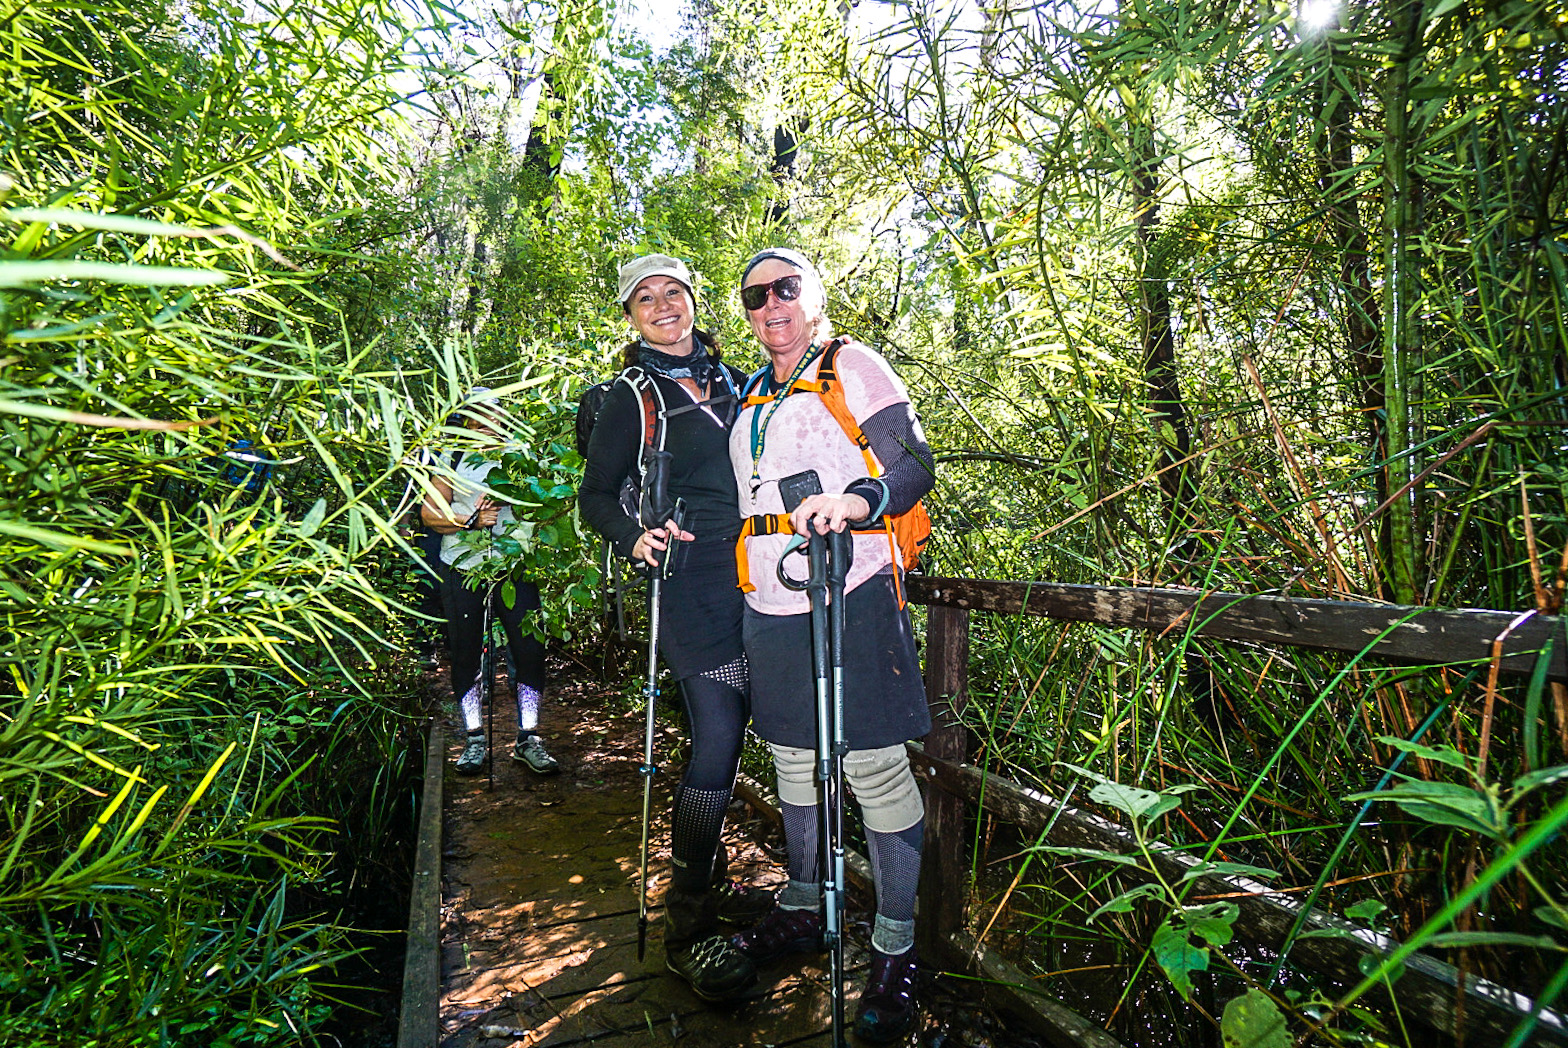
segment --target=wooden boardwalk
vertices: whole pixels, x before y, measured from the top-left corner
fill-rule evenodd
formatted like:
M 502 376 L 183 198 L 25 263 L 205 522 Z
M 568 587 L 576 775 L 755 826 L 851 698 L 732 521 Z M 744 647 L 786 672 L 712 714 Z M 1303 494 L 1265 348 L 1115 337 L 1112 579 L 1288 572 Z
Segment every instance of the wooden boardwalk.
M 752 996 L 723 1009 L 705 1006 L 664 970 L 657 906 L 646 958 L 636 957 L 641 717 L 579 685 L 552 688 L 544 729 L 565 769 L 558 779 L 540 779 L 513 765 L 503 745 L 494 782 L 455 779 L 449 768 L 458 744 L 446 744 L 446 773 L 425 778 L 450 787 L 447 802 L 423 805 L 399 1048 L 469 1045 L 661 1044 L 678 1040 L 692 1046 L 827 1044 L 825 958 L 797 958 L 765 974 Z M 1514 612 L 1392 608 L 1262 596 L 910 576 L 910 600 L 928 606 L 925 676 L 935 727 L 912 752 L 927 793 L 926 851 L 920 908 L 922 1018 L 905 1046 L 1120 1048 L 1101 1025 L 1055 1000 L 1056 989 L 972 935 L 972 867 L 991 864 L 984 854 L 965 861 L 977 813 L 1059 846 L 1136 852 L 1123 826 L 969 764 L 970 741 L 957 716 L 967 701 L 969 612 L 1017 613 L 1163 632 L 1193 616 L 1203 635 L 1357 653 L 1396 661 L 1485 660 L 1502 643 L 1499 671 L 1529 670 L 1540 641 Z M 1568 1044 L 1568 1019 L 1508 989 L 1419 954 L 1409 957 L 1398 988 L 1402 1014 L 1447 1037 L 1505 1037 L 1528 1021 L 1538 1042 Z M 1267 951 L 1298 923 L 1350 933 L 1296 942 L 1291 964 L 1327 978 L 1354 981 L 1367 963 L 1400 946 L 1384 935 L 1349 928 L 1330 915 L 1300 913 L 1279 891 L 1236 877 L 1205 873 L 1195 882 L 1217 897 L 1238 899 L 1237 931 Z M 737 817 L 727 833 L 741 878 L 764 884 L 784 879 L 758 822 Z M 666 733 L 662 758 L 670 769 L 657 779 L 655 873 L 668 861 L 664 825 L 679 766 L 678 739 Z M 852 898 L 849 931 L 851 997 L 857 996 L 865 961 L 866 909 Z M 1079 1006 L 1104 1013 L 1095 994 L 1056 978 L 1067 971 L 1047 973 Z M 443 811 L 448 843 L 442 856 L 426 845 L 437 838 L 435 811 Z M 1004 1023 L 978 1001 L 984 992 L 1016 1018 Z M 1180 866 L 1168 875 L 1185 879 L 1184 857 L 1174 851 L 1155 860 Z M 969 973 L 968 981 L 934 969 L 934 959 Z M 1122 1014 L 1136 1044 L 1149 1031 Z M 1556 660 L 1545 667 L 1553 681 L 1567 673 Z M 511 725 L 497 722 L 497 736 L 509 740 Z
M 610 714 L 607 703 L 588 686 L 570 684 L 550 689 L 541 728 L 563 773 L 543 779 L 510 759 L 513 720 L 497 711 L 496 736 L 507 742 L 493 751 L 493 780 L 458 778 L 450 769 L 462 741 L 448 725 L 440 929 L 440 1043 L 451 1048 L 595 1044 L 712 1046 L 829 1045 L 826 956 L 791 959 L 767 971 L 748 998 L 720 1007 L 704 1004 L 664 968 L 661 908 L 652 907 L 646 956 L 637 960 L 637 878 L 641 801 L 641 720 L 638 714 Z M 776 847 L 769 824 L 737 803 L 725 831 L 734 873 L 753 883 L 781 884 L 785 871 L 764 846 Z M 667 864 L 670 794 L 679 777 L 678 736 L 666 730 L 660 739 L 664 770 L 655 778 L 654 903 L 661 897 Z M 849 958 L 851 1002 L 865 976 L 866 900 L 852 900 Z

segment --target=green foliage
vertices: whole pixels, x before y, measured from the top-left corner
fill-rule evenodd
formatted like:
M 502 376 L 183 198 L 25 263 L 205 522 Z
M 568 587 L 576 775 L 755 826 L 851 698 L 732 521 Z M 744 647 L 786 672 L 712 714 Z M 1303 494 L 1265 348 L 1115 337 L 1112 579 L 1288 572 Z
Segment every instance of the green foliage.
M 397 704 L 406 550 L 394 531 L 467 435 L 442 423 L 479 382 L 505 388 L 517 429 L 492 484 L 520 513 L 488 573 L 541 581 L 551 635 L 582 636 L 597 583 L 571 497 L 581 467 L 566 436 L 575 388 L 609 373 L 628 330 L 612 297 L 616 264 L 653 248 L 684 256 L 703 277 L 699 317 L 743 368 L 756 360 L 731 288 L 751 251 L 782 241 L 821 260 L 836 325 L 882 347 L 909 385 L 940 466 L 931 567 L 943 573 L 1561 610 L 1556 551 L 1568 545 L 1568 467 L 1562 463 L 1564 121 L 1561 4 L 1347 4 L 1326 27 L 1305 25 L 1291 5 L 1217 5 L 1199 0 L 956 9 L 915 0 L 877 7 L 701 5 L 684 41 L 657 55 L 603 4 L 428 7 L 421 18 L 373 0 L 310 9 L 116 0 L 108 6 L 0 4 L 0 38 L 17 74 L 1 82 L 0 263 L 0 606 L 4 612 L 0 795 L 9 834 L 0 866 L 5 1021 L 127 1043 L 164 1036 L 235 1044 L 320 1025 L 324 966 L 348 948 L 326 901 L 395 834 L 409 721 Z M 971 719 L 993 767 L 1048 788 L 1087 777 L 1090 802 L 1132 827 L 1142 845 L 1203 848 L 1202 870 L 1300 880 L 1309 906 L 1339 907 L 1549 995 L 1564 988 L 1541 962 L 1566 927 L 1561 852 L 1541 846 L 1561 824 L 1561 699 L 1544 677 L 1483 688 L 1484 673 L 1375 668 L 1342 658 L 1092 627 L 976 619 Z M 1276 1044 L 1280 1005 L 1230 970 L 1229 909 L 1187 897 L 1188 885 L 1118 880 L 1148 857 L 1055 852 L 1063 864 L 1094 857 L 1112 880 L 1040 885 L 1041 953 L 1093 926 L 1130 959 L 1129 997 L 1146 962 L 1184 995 L 1235 991 L 1221 1025 L 1228 1042 Z M 1371 1028 L 1354 992 L 1297 994 L 1299 1016 Z M 343 767 L 366 768 L 367 797 L 342 795 Z M 789 169 L 774 152 L 779 131 L 801 145 Z M 226 905 L 234 884 L 266 903 Z
M 582 476 L 582 461 L 574 446 L 575 403 L 547 392 L 535 395 L 521 414 L 514 416 L 508 446 L 499 453 L 486 485 L 513 507 L 516 524 L 504 534 L 493 534 L 496 529 L 459 536 L 496 554 L 472 573 L 478 578 L 499 580 L 501 597 L 510 605 L 515 601 L 515 579 L 525 578 L 541 586 L 546 614 L 540 628 L 567 641 L 572 638 L 572 623 L 597 617 L 601 574 L 596 557 L 599 540 L 576 515 L 576 493 Z
M 429 424 L 372 346 L 384 316 L 366 311 L 407 263 L 363 253 L 387 218 L 383 140 L 372 131 L 398 97 L 388 78 L 402 69 L 410 30 L 392 9 L 372 2 L 324 10 L 132 3 L 10 5 L 0 21 L 0 40 L 20 71 L 0 85 L 5 121 L 0 250 L 0 368 L 0 773 L 0 1039 L 7 1043 L 91 1045 L 282 1043 L 315 1039 L 338 1011 L 335 967 L 367 944 L 366 929 L 390 923 L 354 885 L 376 880 L 396 896 L 414 742 L 408 664 L 391 657 L 403 627 L 393 596 L 404 555 L 394 534 L 402 452 Z
M 1145 880 L 1112 896 L 1088 917 L 1091 923 L 1105 915 L 1132 913 L 1145 900 L 1167 912 L 1155 926 L 1149 944 L 1150 954 L 1184 1000 L 1193 995 L 1192 973 L 1209 970 L 1211 949 L 1231 942 L 1233 925 L 1240 912 L 1238 905 L 1226 901 L 1195 905 L 1185 903 L 1185 885 L 1206 874 L 1240 873 L 1259 878 L 1273 877 L 1273 871 L 1238 864 L 1203 862 L 1189 869 L 1178 884 L 1170 884 L 1150 858 L 1153 825 L 1182 806 L 1182 796 L 1199 788 L 1193 785 L 1180 785 L 1157 791 L 1125 786 L 1085 768 L 1070 766 L 1070 770 L 1094 782 L 1089 799 L 1122 812 L 1127 818 L 1139 855 L 1133 856 L 1107 850 L 1037 846 L 1036 851 L 1111 862 L 1118 872 L 1137 871 Z
M 1263 991 L 1252 989 L 1226 1003 L 1222 1019 L 1222 1032 L 1225 1048 L 1286 1048 L 1292 1043 L 1284 1018 L 1275 1002 Z

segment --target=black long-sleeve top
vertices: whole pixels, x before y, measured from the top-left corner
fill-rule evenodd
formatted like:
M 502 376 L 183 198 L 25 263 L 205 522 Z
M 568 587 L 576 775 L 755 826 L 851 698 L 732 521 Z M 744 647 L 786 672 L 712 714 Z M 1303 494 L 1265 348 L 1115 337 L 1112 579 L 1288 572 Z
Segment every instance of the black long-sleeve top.
M 728 452 L 728 434 L 738 409 L 734 399 L 716 399 L 711 405 L 713 414 L 699 408 L 671 414 L 665 422 L 665 450 L 672 453 L 669 486 L 669 497 L 683 499 L 687 508 L 685 527 L 700 543 L 737 540 L 741 528 L 736 483 Z M 641 399 L 624 383 L 617 383 L 604 401 L 591 434 L 578 503 L 583 519 L 609 541 L 616 554 L 628 560 L 643 529 L 621 509 L 619 498 L 623 478 L 635 474 L 643 443 L 644 420 Z M 672 379 L 651 374 L 668 409 L 684 408 L 694 403 L 686 389 Z M 743 386 L 746 376 L 727 365 L 723 365 L 737 391 Z M 714 382 L 714 396 L 730 391 L 722 380 Z
M 884 471 L 880 478 L 859 480 L 849 485 L 845 492 L 860 495 L 866 499 L 874 515 L 883 496 L 879 484 L 886 490 L 887 498 L 881 514 L 870 521 L 907 512 L 935 486 L 935 459 L 918 427 L 912 405 L 906 402 L 885 408 L 861 424 L 862 431 Z

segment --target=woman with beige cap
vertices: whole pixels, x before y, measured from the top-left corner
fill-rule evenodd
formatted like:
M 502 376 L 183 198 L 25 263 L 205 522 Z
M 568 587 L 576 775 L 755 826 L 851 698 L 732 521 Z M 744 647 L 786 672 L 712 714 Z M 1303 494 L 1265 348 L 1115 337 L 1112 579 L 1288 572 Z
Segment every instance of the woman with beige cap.
M 772 894 L 728 881 L 720 836 L 731 797 L 749 713 L 749 682 L 740 631 L 742 600 L 734 581 L 733 547 L 740 530 L 736 489 L 726 453 L 742 374 L 723 362 L 713 336 L 696 329 L 692 276 L 684 263 L 670 256 L 651 253 L 620 266 L 617 300 L 638 337 L 625 347 L 623 377 L 605 399 L 593 423 L 579 498 L 581 516 L 625 559 L 655 566 L 665 554 L 673 557 L 674 572 L 661 584 L 659 652 L 679 682 L 691 735 L 691 755 L 674 801 L 671 885 L 665 896 L 666 965 L 706 1000 L 737 997 L 755 982 L 755 967 L 720 931 L 720 921 L 750 925 L 772 909 Z M 662 405 L 663 449 L 669 453 L 668 496 L 682 500 L 687 512 L 680 530 L 671 521 L 638 523 L 620 504 L 622 481 L 637 474 L 646 432 L 644 388 L 648 405 Z

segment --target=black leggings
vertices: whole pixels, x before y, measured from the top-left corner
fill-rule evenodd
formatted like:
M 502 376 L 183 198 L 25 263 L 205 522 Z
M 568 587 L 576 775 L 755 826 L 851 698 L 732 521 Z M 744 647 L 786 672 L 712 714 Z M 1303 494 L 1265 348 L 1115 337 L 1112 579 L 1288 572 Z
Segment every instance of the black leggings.
M 675 797 L 672 836 L 673 882 L 677 889 L 692 892 L 705 890 L 713 882 L 713 864 L 738 767 L 749 711 L 748 693 L 744 681 L 743 661 L 706 673 L 685 678 L 681 685 L 691 737 L 691 755 Z
M 443 574 L 442 596 L 448 618 L 448 640 L 451 664 L 451 683 L 454 694 L 460 705 L 465 694 L 478 683 L 482 646 L 483 615 L 486 589 L 469 589 L 464 573 L 449 568 Z M 512 608 L 507 608 L 501 597 L 499 585 L 495 586 L 491 600 L 491 615 L 502 623 L 507 643 L 514 685 L 523 685 L 542 693 L 546 682 L 544 644 L 538 637 L 521 629 L 525 616 L 541 607 L 538 585 L 524 581 L 516 584 L 517 598 Z

